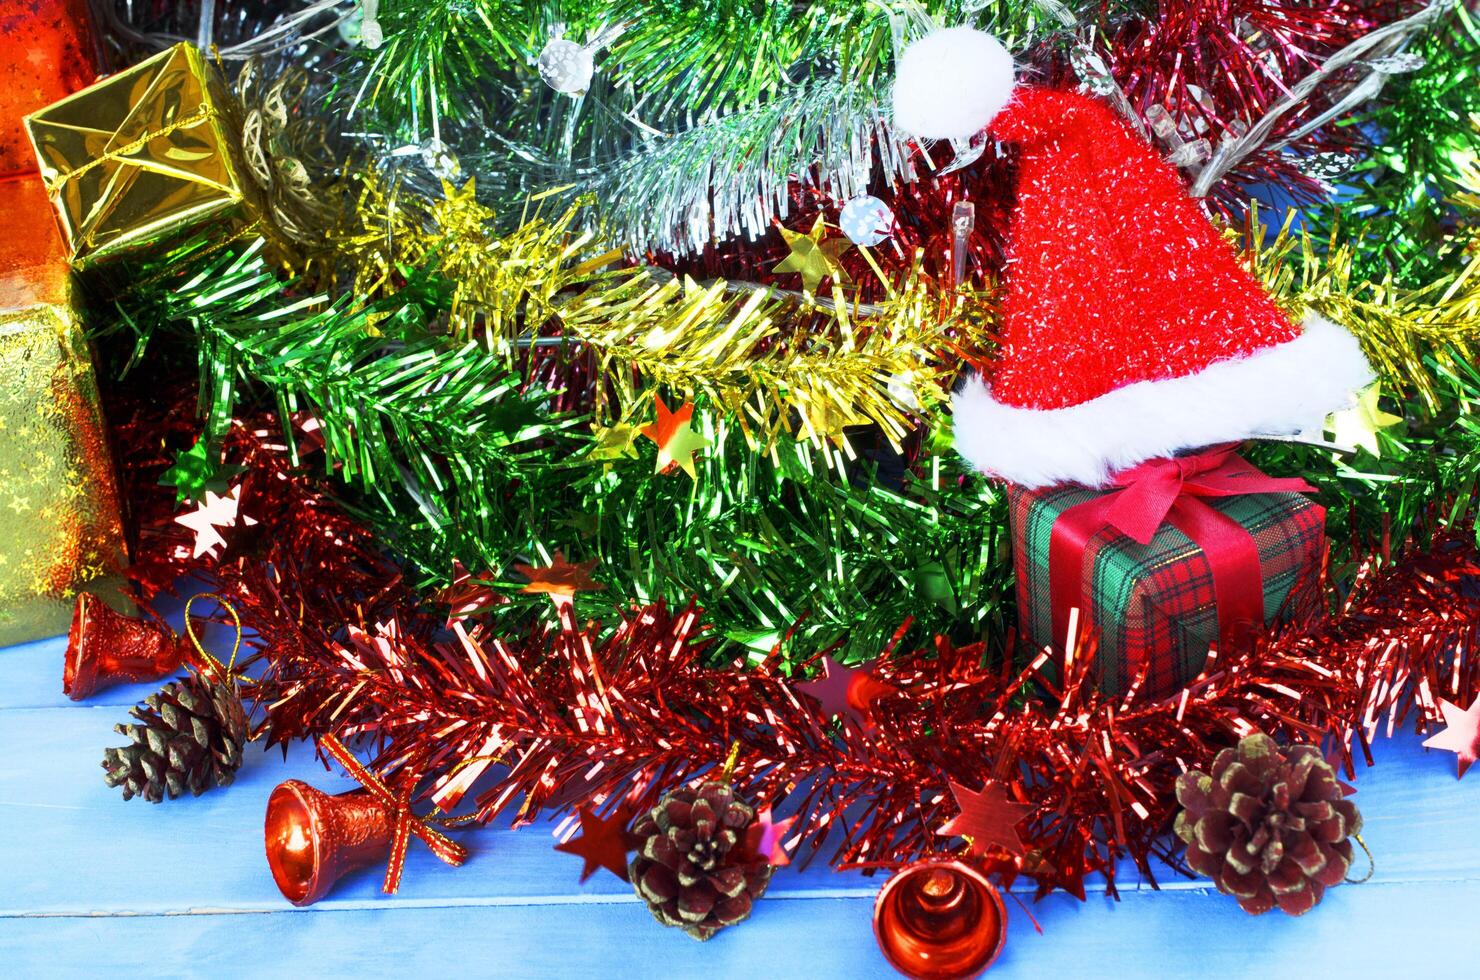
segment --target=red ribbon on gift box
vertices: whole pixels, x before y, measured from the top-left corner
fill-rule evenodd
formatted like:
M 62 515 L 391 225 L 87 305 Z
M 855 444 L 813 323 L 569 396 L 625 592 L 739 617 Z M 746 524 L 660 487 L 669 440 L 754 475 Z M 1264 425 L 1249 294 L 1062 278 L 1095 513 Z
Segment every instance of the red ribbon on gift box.
M 1086 626 L 1091 605 L 1083 567 L 1092 538 L 1111 527 L 1141 544 L 1148 544 L 1163 522 L 1179 530 L 1204 552 L 1212 574 L 1221 645 L 1228 647 L 1241 632 L 1264 625 L 1263 585 L 1258 548 L 1250 532 L 1200 499 L 1256 493 L 1314 491 L 1302 478 L 1270 478 L 1236 455 L 1237 443 L 1216 446 L 1195 454 L 1149 461 L 1115 475 L 1109 493 L 1066 509 L 1056 519 L 1050 535 L 1049 567 L 1054 641 L 1067 643 L 1070 611 L 1077 607 Z

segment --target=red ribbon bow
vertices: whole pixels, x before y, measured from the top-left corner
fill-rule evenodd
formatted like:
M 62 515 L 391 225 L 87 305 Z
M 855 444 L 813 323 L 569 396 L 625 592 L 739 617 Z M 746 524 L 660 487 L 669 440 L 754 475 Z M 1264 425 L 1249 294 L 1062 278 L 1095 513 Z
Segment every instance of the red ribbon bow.
M 1314 489 L 1301 479 L 1269 477 L 1236 455 L 1237 443 L 1217 446 L 1196 454 L 1148 461 L 1115 475 L 1111 492 L 1066 509 L 1057 517 L 1051 531 L 1049 563 L 1054 642 L 1068 642 L 1069 610 L 1079 607 L 1086 618 L 1091 604 L 1086 597 L 1090 590 L 1083 565 L 1091 538 L 1107 528 L 1114 528 L 1142 545 L 1148 544 L 1163 523 L 1178 529 L 1203 550 L 1212 575 L 1221 641 L 1225 647 L 1236 639 L 1237 631 L 1264 624 L 1263 586 L 1258 549 L 1249 531 L 1199 499 L 1268 492 L 1309 492 Z
M 391 851 L 383 887 L 384 893 L 393 894 L 398 891 L 411 835 L 414 835 L 426 843 L 434 855 L 447 864 L 455 867 L 463 864 L 467 857 L 467 849 L 431 826 L 427 820 L 414 815 L 410 808 L 409 792 L 403 797 L 396 797 L 380 778 L 366 767 L 333 735 L 324 735 L 319 743 L 383 806 L 394 815 L 395 825 Z

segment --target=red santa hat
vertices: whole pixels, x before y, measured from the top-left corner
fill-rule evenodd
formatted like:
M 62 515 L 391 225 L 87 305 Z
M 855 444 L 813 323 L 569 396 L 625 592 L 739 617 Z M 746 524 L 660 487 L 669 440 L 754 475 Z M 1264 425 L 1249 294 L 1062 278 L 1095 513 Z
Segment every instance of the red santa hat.
M 896 123 L 915 136 L 950 139 L 987 126 L 994 138 L 1020 147 L 1016 203 L 1010 228 L 1001 347 L 987 379 L 971 378 L 954 399 L 955 445 L 979 470 L 1031 487 L 1070 482 L 1096 486 L 1121 469 L 1184 449 L 1261 436 L 1289 434 L 1316 427 L 1370 381 L 1373 374 L 1352 335 L 1316 315 L 1296 325 L 1276 306 L 1187 194 L 1177 173 L 1104 102 L 1078 93 L 1017 87 L 1002 91 L 1004 49 L 992 37 L 962 27 L 930 34 L 903 53 L 895 91 Z M 951 102 L 951 90 L 963 83 L 989 89 L 969 102 Z M 945 55 L 939 46 L 972 50 Z

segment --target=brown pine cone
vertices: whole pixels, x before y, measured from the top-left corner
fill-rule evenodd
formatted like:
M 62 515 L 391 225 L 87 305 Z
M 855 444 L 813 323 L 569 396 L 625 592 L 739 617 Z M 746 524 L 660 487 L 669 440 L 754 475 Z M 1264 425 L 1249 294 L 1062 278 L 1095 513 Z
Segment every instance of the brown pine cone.
M 773 869 L 767 860 L 745 845 L 746 830 L 755 822 L 755 810 L 737 798 L 730 784 L 711 780 L 696 787 L 683 786 L 665 795 L 658 805 L 637 819 L 630 832 L 639 849 L 628 867 L 634 888 L 662 924 L 680 927 L 699 940 L 706 940 L 725 927 L 736 924 L 749 916 L 753 902 L 765 892 Z
M 1344 881 L 1354 853 L 1349 837 L 1359 833 L 1363 822 L 1355 804 L 1345 798 L 1333 768 L 1310 745 L 1281 746 L 1266 734 L 1254 734 L 1216 755 L 1211 774 L 1193 770 L 1178 777 L 1177 798 L 1184 809 L 1177 814 L 1174 831 L 1187 844 L 1186 857 L 1190 869 L 1212 878 L 1220 892 L 1234 896 L 1249 914 L 1261 914 L 1277 906 L 1290 915 L 1300 915 L 1317 905 L 1327 888 Z
M 189 792 L 197 796 L 213 786 L 229 785 L 241 764 L 247 735 L 245 709 L 235 689 L 193 671 L 170 683 L 129 712 L 140 723 L 116 725 L 114 730 L 131 738 L 130 745 L 106 748 L 102 764 L 108 786 L 122 786 L 125 801 L 138 794 L 153 803 Z

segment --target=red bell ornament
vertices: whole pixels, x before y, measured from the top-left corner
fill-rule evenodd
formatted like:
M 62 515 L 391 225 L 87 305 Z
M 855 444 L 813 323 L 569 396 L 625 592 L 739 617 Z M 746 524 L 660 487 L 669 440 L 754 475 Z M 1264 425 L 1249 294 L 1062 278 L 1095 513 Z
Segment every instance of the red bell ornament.
M 63 692 L 73 700 L 83 700 L 100 690 L 121 683 L 132 683 L 158 679 L 178 670 L 189 658 L 187 644 L 164 625 L 154 621 L 127 616 L 114 610 L 94 594 L 78 593 L 68 641 L 63 673 Z
M 285 897 L 296 906 L 307 906 L 326 896 L 340 877 L 349 872 L 384 859 L 390 850 L 395 827 L 395 815 L 364 789 L 331 796 L 298 780 L 289 780 L 277 786 L 269 798 L 265 821 L 265 842 L 267 858 L 274 880 Z
M 927 858 L 903 868 L 883 885 L 876 900 L 873 921 L 876 939 L 886 959 L 901 973 L 916 980 L 962 980 L 979 975 L 992 964 L 1005 942 L 1007 915 L 1000 893 L 982 873 L 959 861 Z

